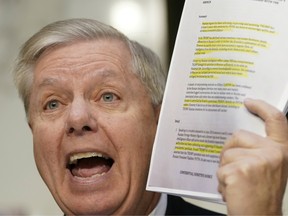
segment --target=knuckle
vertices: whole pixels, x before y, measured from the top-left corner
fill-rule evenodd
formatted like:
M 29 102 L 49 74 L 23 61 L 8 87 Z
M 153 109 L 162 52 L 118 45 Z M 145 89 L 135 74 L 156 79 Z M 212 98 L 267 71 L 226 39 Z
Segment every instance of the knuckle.
M 216 175 L 219 181 L 223 178 L 222 177 L 221 169 L 219 169 L 216 171 Z
M 234 131 L 230 138 L 231 139 L 228 139 L 226 144 L 230 147 L 235 147 L 240 145 L 241 147 L 241 143 L 244 143 L 245 142 L 246 132 L 245 130 L 240 129 L 235 131 Z
M 227 150 L 223 150 L 221 153 L 221 162 L 224 163 L 225 163 L 226 160 L 229 154 L 230 153 L 226 153 L 229 152 L 229 149 L 225 149 Z
M 279 148 L 275 148 L 274 153 L 274 157 L 277 163 L 280 164 L 284 163 L 285 161 L 284 151 L 283 150 Z
M 234 132 L 233 133 L 231 137 L 231 140 L 235 143 L 239 143 L 241 139 L 242 136 L 243 138 L 243 135 L 244 131 L 240 129 L 241 130 L 238 130 Z
M 285 115 L 280 111 L 278 110 L 274 110 L 274 112 L 270 112 L 270 114 L 269 119 L 274 121 L 281 122 L 285 122 L 287 125 L 287 120 Z
M 240 167 L 239 165 L 238 173 L 237 171 L 238 175 L 243 176 L 248 176 L 252 173 L 254 173 L 255 165 L 255 163 L 253 166 L 253 163 L 243 163 Z
M 259 173 L 262 172 L 268 172 L 266 171 L 272 172 L 276 171 L 279 168 L 283 167 L 283 166 L 285 162 L 285 157 L 281 148 L 268 148 L 267 151 L 255 158 L 255 171 L 256 169 Z
M 235 183 L 238 179 L 238 175 L 239 169 L 235 168 L 236 169 L 230 169 L 220 168 L 217 172 L 217 176 L 219 181 L 222 185 L 226 187 L 230 187 L 231 185 L 235 184 Z
M 256 170 L 260 172 L 266 170 L 267 170 L 267 169 L 270 165 L 268 160 L 263 156 L 259 156 L 257 157 L 256 158 L 255 163 L 253 169 L 254 170 Z
M 222 168 L 220 168 L 218 169 L 216 174 L 219 181 L 221 183 L 225 185 L 226 183 L 227 176 L 229 176 L 229 173 L 227 173 L 226 169 Z

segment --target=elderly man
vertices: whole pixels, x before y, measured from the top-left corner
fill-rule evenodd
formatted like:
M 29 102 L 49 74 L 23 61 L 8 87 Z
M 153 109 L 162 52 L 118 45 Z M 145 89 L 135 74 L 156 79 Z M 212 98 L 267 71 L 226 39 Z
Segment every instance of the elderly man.
M 169 196 L 163 195 L 145 190 L 149 164 L 166 78 L 157 57 L 153 52 L 128 38 L 113 28 L 93 20 L 81 19 L 73 19 L 54 23 L 43 28 L 25 43 L 18 57 L 14 73 L 15 81 L 24 104 L 28 123 L 33 134 L 34 152 L 36 164 L 40 174 L 60 207 L 65 214 L 88 215 L 124 214 L 128 215 L 169 214 L 213 214 L 213 213 L 189 204 L 175 197 Z M 264 102 L 251 100 L 245 102 L 248 109 L 261 117 L 266 123 L 267 139 L 244 131 L 236 133 L 224 148 L 218 174 L 219 180 L 219 190 L 227 202 L 228 212 L 232 214 L 281 214 L 282 201 L 287 179 L 288 150 L 287 124 L 284 115 Z

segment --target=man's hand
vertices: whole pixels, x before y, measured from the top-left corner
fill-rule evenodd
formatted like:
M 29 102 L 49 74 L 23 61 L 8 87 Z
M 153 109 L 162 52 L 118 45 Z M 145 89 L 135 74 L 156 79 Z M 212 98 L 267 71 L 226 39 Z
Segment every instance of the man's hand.
M 249 111 L 259 116 L 265 122 L 265 126 L 267 137 L 263 137 L 250 132 L 241 130 L 235 133 L 227 142 L 224 146 L 221 156 L 220 166 L 217 175 L 218 175 L 219 185 L 218 189 L 227 203 L 227 210 L 229 215 L 270 215 L 268 214 L 278 215 L 282 215 L 282 201 L 284 194 L 287 181 L 288 171 L 288 128 L 285 116 L 275 108 L 262 101 L 256 100 L 246 100 L 245 105 Z

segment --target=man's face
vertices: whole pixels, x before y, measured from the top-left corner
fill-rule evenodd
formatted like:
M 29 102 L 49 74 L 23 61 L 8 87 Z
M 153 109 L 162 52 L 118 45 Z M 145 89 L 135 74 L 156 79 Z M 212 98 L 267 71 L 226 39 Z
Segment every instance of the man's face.
M 116 40 L 99 40 L 90 42 L 81 42 L 56 48 L 45 52 L 38 61 L 35 68 L 29 114 L 30 116 L 29 122 L 33 135 L 35 160 L 39 171 L 61 209 L 67 214 L 139 214 L 148 213 L 157 201 L 158 195 L 145 191 L 146 182 L 151 151 L 157 124 L 159 109 L 153 107 L 147 92 L 132 70 L 130 53 L 124 44 Z

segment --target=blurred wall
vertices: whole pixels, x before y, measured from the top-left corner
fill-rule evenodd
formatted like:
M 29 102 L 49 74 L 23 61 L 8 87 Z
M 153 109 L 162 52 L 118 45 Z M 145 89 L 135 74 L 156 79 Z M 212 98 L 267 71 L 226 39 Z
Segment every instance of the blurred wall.
M 6 215 L 12 213 L 16 214 L 41 215 L 63 215 L 50 194 L 48 190 L 40 178 L 33 160 L 32 137 L 29 129 L 25 121 L 25 116 L 23 106 L 17 95 L 10 72 L 15 57 L 22 43 L 42 27 L 51 22 L 62 19 L 78 17 L 85 18 L 92 18 L 112 25 L 121 30 L 131 38 L 136 40 L 154 50 L 161 58 L 165 68 L 168 69 L 169 59 L 174 46 L 174 42 L 183 4 L 183 0 L 177 0 L 177 5 L 175 0 L 55 0 L 0 0 L 0 121 L 0 162 L 1 166 L 0 171 L 0 215 Z M 218 211 L 225 212 L 225 206 L 195 200 L 188 199 L 195 204 Z M 287 192 L 284 204 L 285 209 L 288 209 Z M 169 29 L 166 28 L 167 18 L 168 16 Z M 166 3 L 168 3 L 168 14 L 166 14 Z M 170 42 L 168 46 L 167 37 Z
M 13 213 L 18 215 L 22 213 L 32 215 L 63 215 L 55 203 L 48 190 L 40 178 L 35 165 L 34 164 L 31 133 L 25 121 L 25 117 L 24 110 L 15 90 L 10 73 L 13 61 L 18 51 L 21 44 L 25 41 L 33 34 L 45 25 L 51 22 L 62 19 L 78 17 L 85 18 L 92 18 L 112 25 L 122 31 L 130 37 L 151 48 L 160 56 L 165 65 L 167 64 L 166 59 L 166 7 L 165 0 L 83 0 L 0 0 L 0 116 L 0 143 L 1 153 L 0 162 L 1 166 L 0 179 L 0 215 L 5 215 Z

